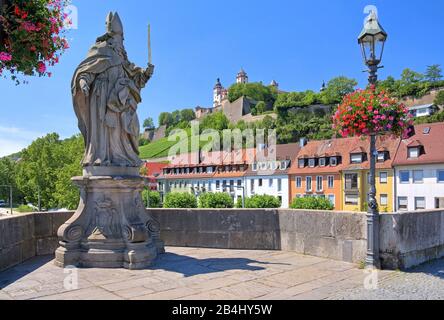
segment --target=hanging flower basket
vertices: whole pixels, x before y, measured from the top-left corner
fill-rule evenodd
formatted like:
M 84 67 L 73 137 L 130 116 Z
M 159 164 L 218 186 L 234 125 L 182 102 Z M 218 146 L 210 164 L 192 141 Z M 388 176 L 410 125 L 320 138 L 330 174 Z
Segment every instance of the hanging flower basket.
M 59 62 L 59 58 L 68 47 L 68 43 L 64 36 L 65 31 L 64 26 L 67 16 L 64 12 L 64 9 L 67 4 L 67 0 L 0 0 L 0 75 L 6 76 L 5 71 L 9 71 L 11 78 L 19 84 L 18 74 L 23 74 L 29 76 L 51 76 L 47 69 L 48 67 L 53 66 Z
M 409 114 L 407 107 L 395 99 L 390 97 L 385 91 L 377 91 L 374 86 L 364 90 L 358 90 L 345 96 L 337 111 L 333 117 L 333 128 L 341 137 L 358 136 L 366 136 L 374 134 L 391 134 L 395 136 L 407 137 L 410 133 L 413 122 L 411 114 Z

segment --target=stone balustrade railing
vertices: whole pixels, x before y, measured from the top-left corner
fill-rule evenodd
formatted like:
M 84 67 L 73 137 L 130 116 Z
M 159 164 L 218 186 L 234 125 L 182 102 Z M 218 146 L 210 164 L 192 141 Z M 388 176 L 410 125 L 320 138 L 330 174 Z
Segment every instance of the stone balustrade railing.
M 272 209 L 248 209 L 244 210 L 222 209 L 150 209 L 153 217 L 159 221 L 161 226 L 161 237 L 167 246 L 182 246 L 233 249 L 249 249 L 282 250 L 356 263 L 363 261 L 366 253 L 366 217 L 363 213 Z M 382 264 L 385 269 L 405 269 L 444 256 L 444 210 L 412 212 L 393 214 L 381 214 L 381 222 L 380 241 Z M 54 254 L 58 245 L 57 230 L 74 212 L 46 212 L 13 216 L 0 219 L 0 272 L 35 256 Z

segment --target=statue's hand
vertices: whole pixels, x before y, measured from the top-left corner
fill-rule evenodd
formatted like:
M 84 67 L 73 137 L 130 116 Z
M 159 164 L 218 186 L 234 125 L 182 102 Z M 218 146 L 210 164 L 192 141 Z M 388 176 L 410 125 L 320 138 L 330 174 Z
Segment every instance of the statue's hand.
M 153 76 L 155 66 L 151 64 L 148 64 L 148 68 L 145 70 L 145 74 L 148 79 L 152 77 L 152 74 Z
M 80 87 L 82 91 L 85 96 L 89 96 L 90 87 L 89 86 L 85 80 L 83 79 L 81 79 L 79 83 Z

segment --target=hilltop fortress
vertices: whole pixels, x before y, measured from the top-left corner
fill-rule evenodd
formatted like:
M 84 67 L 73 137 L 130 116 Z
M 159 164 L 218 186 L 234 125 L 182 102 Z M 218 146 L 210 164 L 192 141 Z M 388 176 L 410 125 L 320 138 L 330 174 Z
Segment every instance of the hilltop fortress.
M 219 78 L 218 78 L 213 90 L 213 107 L 203 107 L 199 106 L 195 108 L 196 119 L 200 120 L 209 114 L 221 111 L 225 114 L 231 123 L 236 123 L 241 120 L 248 122 L 255 122 L 263 119 L 266 115 L 261 115 L 253 116 L 251 108 L 259 102 L 247 97 L 243 96 L 232 102 L 229 101 L 228 96 L 228 90 L 222 84 Z M 249 82 L 249 78 L 246 72 L 241 68 L 236 77 L 236 84 L 245 84 Z M 279 84 L 274 80 L 269 84 L 279 90 Z M 275 117 L 274 113 L 269 115 L 270 116 Z

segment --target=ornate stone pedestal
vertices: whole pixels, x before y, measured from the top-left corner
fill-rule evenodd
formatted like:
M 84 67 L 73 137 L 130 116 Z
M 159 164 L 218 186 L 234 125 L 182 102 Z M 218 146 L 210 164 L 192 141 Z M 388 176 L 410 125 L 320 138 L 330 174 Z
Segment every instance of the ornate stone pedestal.
M 62 267 L 70 265 L 81 267 L 113 268 L 142 269 L 150 266 L 159 254 L 164 252 L 164 246 L 159 237 L 160 228 L 158 224 L 144 207 L 141 195 L 143 188 L 143 179 L 139 177 L 137 168 L 102 167 L 85 168 L 83 177 L 76 177 L 71 180 L 80 188 L 81 194 L 80 205 L 73 217 L 58 230 L 60 245 L 56 252 L 56 265 Z

